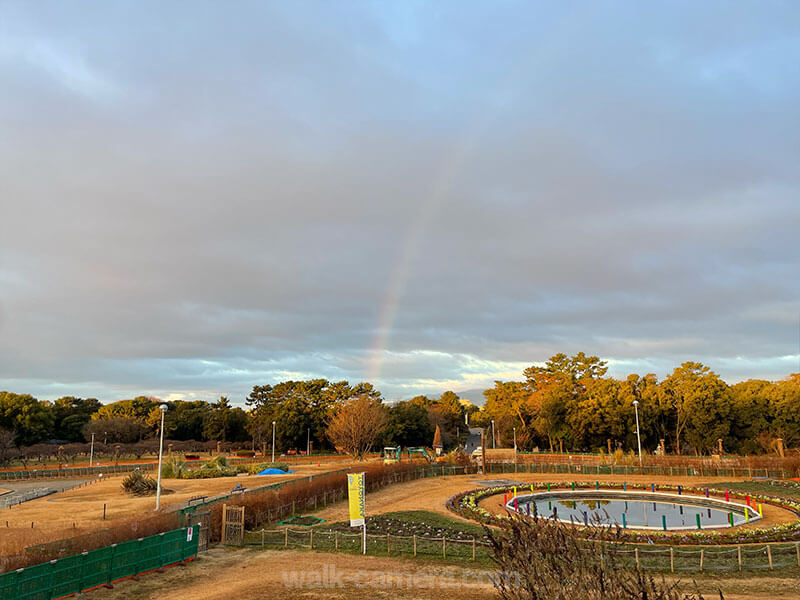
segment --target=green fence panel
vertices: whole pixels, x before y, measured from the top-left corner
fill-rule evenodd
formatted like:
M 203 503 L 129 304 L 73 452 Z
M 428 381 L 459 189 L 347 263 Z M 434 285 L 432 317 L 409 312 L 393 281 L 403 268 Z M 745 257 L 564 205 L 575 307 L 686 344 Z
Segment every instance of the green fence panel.
M 83 564 L 84 572 L 82 584 L 84 589 L 94 587 L 111 582 L 112 552 L 112 547 L 106 547 L 90 552 L 84 553 L 84 560 Z
M 0 600 L 49 600 L 75 593 L 122 578 L 185 560 L 196 555 L 198 546 L 197 525 L 106 547 L 6 573 L 0 575 Z

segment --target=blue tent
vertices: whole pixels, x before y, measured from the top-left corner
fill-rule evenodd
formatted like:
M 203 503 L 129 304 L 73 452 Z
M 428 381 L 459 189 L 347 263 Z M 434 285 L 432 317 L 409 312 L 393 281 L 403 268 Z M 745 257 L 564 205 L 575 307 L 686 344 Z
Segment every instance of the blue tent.
M 281 475 L 289 473 L 294 473 L 291 471 L 284 471 L 280 469 L 274 468 L 267 468 L 256 474 L 259 475 Z

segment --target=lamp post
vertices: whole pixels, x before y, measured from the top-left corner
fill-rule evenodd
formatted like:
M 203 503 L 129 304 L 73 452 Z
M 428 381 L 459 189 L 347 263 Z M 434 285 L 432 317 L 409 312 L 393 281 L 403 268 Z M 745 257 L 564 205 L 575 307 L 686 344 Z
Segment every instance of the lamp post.
M 310 428 L 308 428 L 307 432 L 307 450 L 306 455 L 309 456 L 310 454 Z
M 513 441 L 515 453 L 517 450 L 516 433 L 516 429 L 514 426 L 513 431 Z
M 640 469 L 643 467 L 642 460 L 641 442 L 639 420 L 638 411 L 638 407 L 639 401 L 634 399 L 633 404 L 635 409 L 636 421 L 636 428 L 638 448 L 638 453 L 640 465 Z
M 160 440 L 159 449 L 158 472 L 157 477 L 157 484 L 156 511 L 160 510 L 161 481 L 162 473 L 161 475 L 162 465 L 163 448 L 164 428 L 164 422 L 165 414 L 168 408 L 167 404 L 162 404 L 158 407 L 161 412 Z
M 496 447 L 495 430 L 495 421 L 493 420 L 491 421 L 492 427 L 492 435 L 493 449 L 497 448 Z
M 92 467 L 93 465 L 93 452 L 95 435 L 93 432 L 91 435 L 90 457 L 90 465 L 88 466 Z
M 272 461 L 274 464 L 275 460 L 275 439 L 276 425 L 276 421 L 273 420 L 272 423 L 273 428 L 272 435 Z

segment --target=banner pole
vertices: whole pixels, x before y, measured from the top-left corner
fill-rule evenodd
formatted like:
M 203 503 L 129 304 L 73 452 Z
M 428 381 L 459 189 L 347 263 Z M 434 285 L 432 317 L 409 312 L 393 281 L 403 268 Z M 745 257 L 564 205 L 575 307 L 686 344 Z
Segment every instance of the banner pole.
M 367 533 L 366 522 L 364 522 L 362 529 L 363 534 L 362 537 L 362 554 L 366 555 L 366 542 L 367 538 L 366 537 Z

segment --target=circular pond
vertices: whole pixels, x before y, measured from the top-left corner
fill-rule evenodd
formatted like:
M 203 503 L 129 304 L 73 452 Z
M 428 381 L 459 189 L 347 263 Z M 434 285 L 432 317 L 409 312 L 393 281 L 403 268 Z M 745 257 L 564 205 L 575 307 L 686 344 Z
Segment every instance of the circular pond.
M 746 505 L 719 499 L 663 493 L 631 492 L 619 492 L 611 490 L 580 490 L 578 491 L 548 492 L 519 495 L 507 501 L 506 508 L 510 511 L 553 518 L 565 523 L 605 525 L 617 525 L 621 527 L 637 529 L 678 530 L 716 529 L 732 527 L 759 520 L 759 513 Z

